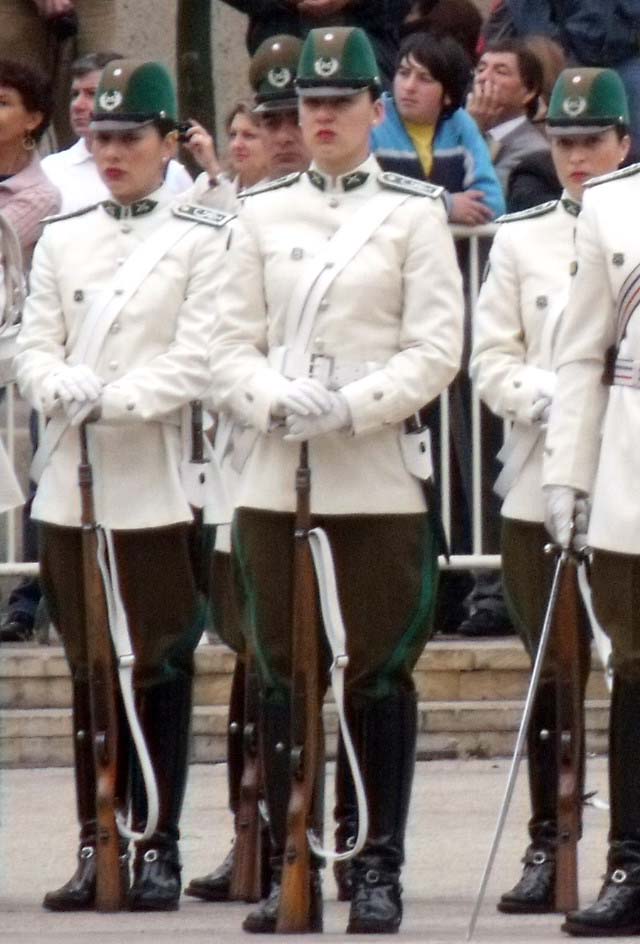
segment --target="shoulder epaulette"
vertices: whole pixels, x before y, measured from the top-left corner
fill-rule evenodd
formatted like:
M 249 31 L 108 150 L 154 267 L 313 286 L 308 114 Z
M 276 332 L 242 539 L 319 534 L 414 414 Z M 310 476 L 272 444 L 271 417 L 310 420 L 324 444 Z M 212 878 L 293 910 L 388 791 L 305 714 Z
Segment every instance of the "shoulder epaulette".
M 584 186 L 590 188 L 606 182 L 635 175 L 640 172 L 640 163 L 636 163 L 610 173 L 593 178 L 584 182 Z
M 95 204 L 86 206 L 66 214 L 54 215 L 43 218 L 42 224 L 45 225 L 76 217 L 82 216 L 96 209 L 100 206 L 100 202 Z
M 378 181 L 383 187 L 423 197 L 429 197 L 433 199 L 441 197 L 444 192 L 444 188 L 433 184 L 402 175 L 387 171 L 381 173 L 378 177 Z
M 194 222 L 202 223 L 216 228 L 220 228 L 224 226 L 234 218 L 234 214 L 229 213 L 195 204 L 187 203 L 182 203 L 172 207 L 173 215 Z
M 552 200 L 524 210 L 508 214 L 504 214 L 495 219 L 495 223 L 503 223 L 534 218 L 546 215 L 556 208 L 559 202 L 558 200 Z
M 295 172 L 270 181 L 265 181 L 245 190 L 239 192 L 238 198 L 241 199 L 292 185 L 301 178 L 303 172 Z

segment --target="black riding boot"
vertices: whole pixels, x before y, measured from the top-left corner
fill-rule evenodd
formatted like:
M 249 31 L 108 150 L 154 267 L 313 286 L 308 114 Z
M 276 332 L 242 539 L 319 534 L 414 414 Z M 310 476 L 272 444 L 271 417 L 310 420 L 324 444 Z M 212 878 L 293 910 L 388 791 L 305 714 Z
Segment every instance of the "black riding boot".
M 174 679 L 142 689 L 139 694 L 139 716 L 157 781 L 159 800 L 159 817 L 156 832 L 148 841 L 136 844 L 133 871 L 133 882 L 129 897 L 129 906 L 132 911 L 168 911 L 177 909 L 181 890 L 181 866 L 178 848 L 180 815 L 186 783 L 191 709 L 192 679 L 179 673 Z M 147 815 L 146 797 L 140 773 L 136 767 L 132 800 L 134 829 L 142 832 Z
M 358 828 L 357 804 L 354 784 L 341 733 L 338 736 L 335 778 L 335 798 L 334 817 L 336 824 L 335 836 L 336 850 L 340 852 L 345 851 L 353 846 Z M 351 900 L 353 891 L 353 860 L 334 862 L 333 870 L 337 888 L 337 899 L 342 902 Z M 354 727 L 355 717 L 349 717 L 350 733 L 355 744 L 359 744 L 358 733 Z
M 61 888 L 46 893 L 42 905 L 49 910 L 62 911 L 80 911 L 93 909 L 95 905 L 96 889 L 96 863 L 95 772 L 91 734 L 90 697 L 88 682 L 73 681 L 73 704 L 74 754 L 76 797 L 78 817 L 80 823 L 78 864 L 74 875 Z M 128 757 L 123 753 L 118 765 L 118 802 L 121 807 L 126 802 L 126 790 Z M 125 894 L 129 886 L 129 876 L 127 842 L 121 840 L 121 879 Z M 120 724 L 122 733 L 126 729 Z
M 245 680 L 244 663 L 237 657 L 234 670 L 229 706 L 227 737 L 227 761 L 229 800 L 229 806 L 234 816 L 237 814 L 240 783 L 242 777 Z M 228 900 L 234 861 L 233 845 L 222 862 L 216 869 L 206 875 L 192 879 L 185 890 L 184 894 L 204 900 L 215 902 Z
M 640 680 L 621 678 L 617 675 L 614 679 L 610 716 L 609 745 L 610 817 L 610 842 L 606 876 L 597 901 L 588 907 L 571 912 L 567 916 L 561 929 L 572 935 L 598 937 L 640 935 L 640 766 L 637 761 L 640 749 Z
M 528 762 L 529 784 L 532 814 L 529 824 L 530 843 L 523 858 L 524 867 L 521 878 L 513 888 L 501 896 L 497 908 L 502 913 L 547 913 L 555 911 L 555 852 L 557 833 L 557 767 L 556 744 L 556 684 L 552 681 L 540 684 L 534 704 L 528 732 Z
M 281 703 L 269 698 L 263 698 L 261 704 L 261 745 L 266 804 L 269 820 L 271 880 L 269 893 L 256 909 L 248 914 L 242 925 L 243 929 L 251 933 L 276 933 L 287 825 L 290 779 L 290 708 L 288 703 Z M 322 932 L 322 898 L 320 877 L 318 869 L 313 869 L 311 881 L 311 931 Z
M 399 692 L 379 701 L 368 701 L 352 708 L 356 719 L 361 712 L 363 750 L 359 757 L 364 777 L 369 812 L 369 833 L 364 849 L 353 861 L 354 884 L 347 933 L 397 933 L 402 917 L 400 873 L 404 858 L 404 840 L 415 760 L 417 712 L 415 692 Z

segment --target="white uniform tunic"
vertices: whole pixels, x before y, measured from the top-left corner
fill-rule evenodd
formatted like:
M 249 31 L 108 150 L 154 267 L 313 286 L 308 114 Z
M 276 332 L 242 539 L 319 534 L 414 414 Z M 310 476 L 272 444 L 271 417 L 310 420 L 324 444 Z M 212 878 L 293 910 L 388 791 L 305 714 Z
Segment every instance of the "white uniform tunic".
M 623 301 L 632 313 L 618 356 L 640 362 L 640 319 L 638 315 L 640 248 L 638 238 L 636 212 L 640 205 L 640 164 L 636 166 L 595 181 L 587 188 L 577 230 L 577 270 L 558 338 L 558 385 L 545 447 L 544 483 L 569 485 L 592 496 L 593 503 L 588 542 L 596 548 L 630 554 L 640 554 L 640 388 L 628 386 L 605 386 L 602 381 L 606 352 L 616 339 L 618 301 Z
M 404 468 L 399 442 L 402 420 L 436 397 L 456 375 L 461 357 L 463 307 L 460 276 L 442 200 L 410 195 L 404 204 L 394 210 L 334 280 L 320 304 L 313 330 L 310 351 L 348 363 L 369 362 L 380 367 L 341 388 L 350 408 L 354 432 L 337 432 L 315 438 L 310 444 L 312 510 L 317 513 L 417 513 L 425 507 L 419 482 Z M 218 300 L 219 316 L 212 349 L 213 392 L 220 408 L 260 433 L 242 476 L 236 505 L 291 512 L 295 506 L 294 482 L 300 446 L 283 441 L 282 429 L 270 432 L 270 411 L 287 381 L 266 361 L 269 350 L 284 343 L 287 302 L 305 266 L 360 206 L 381 191 L 379 165 L 371 158 L 353 172 L 333 180 L 315 172 L 316 185 L 306 172 L 296 182 L 248 197 L 240 219 L 235 221 L 230 251 Z
M 507 517 L 532 522 L 543 522 L 542 469 L 544 434 L 539 423 L 532 425 L 531 409 L 541 387 L 551 389 L 553 385 L 552 362 L 553 339 L 568 298 L 571 279 L 570 267 L 575 255 L 574 240 L 578 206 L 565 195 L 564 199 L 503 218 L 491 249 L 488 272 L 479 296 L 475 316 L 473 349 L 469 370 L 480 395 L 492 411 L 512 424 L 508 432 L 507 450 L 522 456 L 521 463 L 516 460 L 514 475 L 502 507 L 502 514 Z
M 181 453 L 180 408 L 203 395 L 209 384 L 208 351 L 214 315 L 214 296 L 227 234 L 215 228 L 173 216 L 170 195 L 165 186 L 148 198 L 158 203 L 151 212 L 116 219 L 102 206 L 48 225 L 35 253 L 30 289 L 18 342 L 17 371 L 20 388 L 32 404 L 54 416 L 56 404 L 51 399 L 51 377 L 69 358 L 96 293 L 108 289 L 127 256 L 164 223 L 185 234 L 155 266 L 112 323 L 93 368 L 104 381 L 102 419 L 90 427 L 91 458 L 94 465 L 96 515 L 101 523 L 116 530 L 162 526 L 190 520 L 192 516 L 179 476 Z M 78 430 L 68 428 L 43 472 L 33 506 L 33 517 L 56 525 L 80 525 L 80 500 L 76 485 L 79 456 Z

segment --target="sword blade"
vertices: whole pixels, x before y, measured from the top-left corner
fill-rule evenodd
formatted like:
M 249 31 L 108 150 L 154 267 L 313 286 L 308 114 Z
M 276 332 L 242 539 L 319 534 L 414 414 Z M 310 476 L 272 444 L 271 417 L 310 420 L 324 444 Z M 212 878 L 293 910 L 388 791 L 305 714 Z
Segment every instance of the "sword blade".
M 467 942 L 472 939 L 503 831 L 515 786 L 531 715 L 553 622 L 555 608 L 558 596 L 562 571 L 570 556 L 569 549 L 563 549 L 557 560 L 550 594 L 542 630 L 518 734 L 503 798 L 496 825 L 494 835 L 469 923 L 467 934 Z

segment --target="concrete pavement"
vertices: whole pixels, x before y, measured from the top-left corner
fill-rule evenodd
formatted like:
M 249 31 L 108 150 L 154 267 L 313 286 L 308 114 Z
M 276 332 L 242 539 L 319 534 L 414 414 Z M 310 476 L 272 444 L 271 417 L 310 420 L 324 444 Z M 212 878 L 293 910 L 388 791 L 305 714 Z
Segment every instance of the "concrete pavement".
M 39 907 L 43 892 L 66 881 L 74 868 L 76 826 L 74 817 L 72 773 L 68 768 L 0 771 L 0 942 L 30 944 L 90 942 L 94 944 L 138 944 L 144 942 L 199 944 L 233 944 L 252 940 L 240 930 L 240 922 L 250 906 L 205 904 L 184 897 L 180 912 L 161 915 L 48 914 Z M 506 760 L 431 761 L 418 764 L 408 833 L 407 862 L 403 879 L 405 890 L 405 920 L 397 940 L 407 944 L 451 944 L 465 941 L 467 924 L 487 854 L 510 763 Z M 559 930 L 560 916 L 514 917 L 496 914 L 495 898 L 516 880 L 526 839 L 527 799 L 526 772 L 523 764 L 514 801 L 475 936 L 477 944 L 522 944 L 568 940 Z M 226 855 L 231 835 L 231 820 L 226 808 L 226 767 L 196 765 L 192 766 L 183 822 L 184 881 L 211 870 Z M 608 814 L 588 806 L 585 812 L 585 834 L 580 846 L 581 897 L 585 903 L 596 896 L 604 866 Z M 343 940 L 349 906 L 335 902 L 335 887 L 328 869 L 325 878 L 325 934 L 305 940 Z M 589 760 L 587 786 L 606 798 L 606 760 L 599 758 Z M 382 936 L 352 936 L 349 942 L 390 940 Z M 327 796 L 331 798 L 333 770 L 330 766 Z

